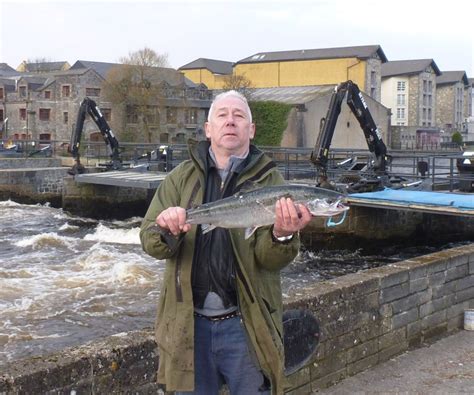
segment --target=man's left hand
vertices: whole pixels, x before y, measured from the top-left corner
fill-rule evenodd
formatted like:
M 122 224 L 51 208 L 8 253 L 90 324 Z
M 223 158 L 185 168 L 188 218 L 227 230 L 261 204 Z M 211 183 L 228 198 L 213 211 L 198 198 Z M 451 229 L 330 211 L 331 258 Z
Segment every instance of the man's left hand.
M 289 198 L 281 198 L 276 202 L 275 209 L 275 221 L 273 229 L 273 233 L 275 237 L 283 237 L 291 235 L 305 227 L 312 219 L 312 215 L 306 206 L 300 204 L 296 204 Z

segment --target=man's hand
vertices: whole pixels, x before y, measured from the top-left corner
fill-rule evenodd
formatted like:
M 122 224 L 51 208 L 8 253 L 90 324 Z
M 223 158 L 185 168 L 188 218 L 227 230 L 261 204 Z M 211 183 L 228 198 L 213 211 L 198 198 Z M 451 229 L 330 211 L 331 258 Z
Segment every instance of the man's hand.
M 163 211 L 159 214 L 155 221 L 161 228 L 169 230 L 174 236 L 178 236 L 181 232 L 187 232 L 191 229 L 191 225 L 186 223 L 186 210 L 181 207 L 169 207 Z
M 295 205 L 293 201 L 289 198 L 281 198 L 276 202 L 275 209 L 275 221 L 273 229 L 273 233 L 275 237 L 281 237 L 288 236 L 304 228 L 311 220 L 312 216 L 307 207 L 300 204 Z

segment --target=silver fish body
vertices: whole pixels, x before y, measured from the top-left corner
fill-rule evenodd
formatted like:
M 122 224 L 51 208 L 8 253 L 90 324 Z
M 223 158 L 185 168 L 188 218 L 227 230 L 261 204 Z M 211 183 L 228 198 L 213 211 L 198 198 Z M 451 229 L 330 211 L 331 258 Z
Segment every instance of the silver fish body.
M 337 192 L 321 188 L 302 185 L 279 185 L 259 188 L 248 192 L 238 193 L 233 196 L 213 202 L 203 204 L 195 208 L 187 210 L 187 224 L 201 224 L 203 234 L 217 227 L 228 228 L 246 228 L 246 238 L 250 237 L 257 227 L 274 224 L 275 218 L 275 205 L 278 200 L 283 197 L 291 198 L 295 203 L 305 205 L 314 216 L 333 217 L 349 209 L 343 205 L 344 196 Z

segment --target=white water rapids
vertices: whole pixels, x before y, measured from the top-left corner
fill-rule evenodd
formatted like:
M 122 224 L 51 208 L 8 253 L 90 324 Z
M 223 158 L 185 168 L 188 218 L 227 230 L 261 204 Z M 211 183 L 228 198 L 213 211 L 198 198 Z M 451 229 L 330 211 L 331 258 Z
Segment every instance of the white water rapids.
M 143 252 L 139 243 L 139 228 L 142 218 L 134 218 L 124 221 L 101 221 L 71 216 L 61 210 L 41 205 L 24 205 L 4 200 L 0 205 L 0 366 L 6 362 L 30 356 L 43 355 L 101 337 L 121 332 L 153 326 L 164 266 L 164 262 L 150 257 Z M 291 294 L 299 295 L 304 287 L 309 283 L 392 262 L 429 252 L 418 247 L 410 251 L 410 255 L 401 256 L 402 248 L 394 246 L 397 257 L 392 257 L 386 252 L 371 256 L 364 256 L 358 251 L 321 251 L 317 253 L 305 251 L 282 272 L 282 290 L 284 299 Z

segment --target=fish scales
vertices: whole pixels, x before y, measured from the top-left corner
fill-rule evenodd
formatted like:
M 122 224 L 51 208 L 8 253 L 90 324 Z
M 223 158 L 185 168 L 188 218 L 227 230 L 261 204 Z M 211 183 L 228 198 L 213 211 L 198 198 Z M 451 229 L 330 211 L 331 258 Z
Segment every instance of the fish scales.
M 187 223 L 194 224 L 201 224 L 204 233 L 217 227 L 232 228 L 247 228 L 246 237 L 253 233 L 257 227 L 273 224 L 275 219 L 275 204 L 281 197 L 289 197 L 296 203 L 305 204 L 314 216 L 330 216 L 337 215 L 349 208 L 340 204 L 343 197 L 340 193 L 316 187 L 299 185 L 281 185 L 260 188 L 249 192 L 244 192 L 213 202 L 203 204 L 195 208 L 187 210 Z

